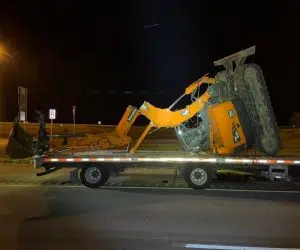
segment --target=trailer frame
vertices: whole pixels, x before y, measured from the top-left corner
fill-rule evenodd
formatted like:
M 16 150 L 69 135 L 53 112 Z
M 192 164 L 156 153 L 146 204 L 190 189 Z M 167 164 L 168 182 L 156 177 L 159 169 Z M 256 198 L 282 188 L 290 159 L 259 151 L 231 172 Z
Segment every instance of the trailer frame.
M 279 179 L 286 181 L 290 181 L 289 172 L 289 166 L 300 166 L 300 159 L 295 157 L 284 157 L 246 156 L 222 156 L 205 154 L 201 155 L 195 155 L 182 151 L 151 151 L 141 150 L 134 154 L 129 153 L 128 151 L 112 150 L 91 150 L 93 151 L 72 152 L 66 151 L 56 152 L 52 154 L 37 156 L 33 157 L 34 167 L 36 170 L 44 168 L 44 172 L 37 173 L 38 176 L 49 174 L 62 168 L 75 168 L 75 174 L 71 172 L 71 179 L 78 174 L 80 169 L 80 180 L 86 187 L 95 188 L 104 185 L 111 175 L 117 174 L 127 168 L 143 166 L 154 168 L 158 168 L 162 166 L 175 169 L 179 168 L 184 178 L 187 185 L 195 189 L 203 189 L 209 186 L 215 173 L 219 169 L 228 169 L 241 168 L 245 170 L 250 169 L 257 169 L 262 171 L 262 175 L 272 181 Z M 97 171 L 100 176 L 93 184 L 88 178 L 88 174 L 95 175 Z

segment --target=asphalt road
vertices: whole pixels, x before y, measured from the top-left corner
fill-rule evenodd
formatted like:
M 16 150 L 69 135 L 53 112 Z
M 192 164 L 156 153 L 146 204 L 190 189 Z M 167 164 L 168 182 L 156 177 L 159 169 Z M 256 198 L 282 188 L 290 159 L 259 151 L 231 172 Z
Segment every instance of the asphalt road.
M 211 245 L 217 245 L 217 249 L 235 249 L 231 247 L 223 248 L 225 246 L 294 247 L 300 247 L 299 227 L 300 223 L 300 192 L 243 192 L 209 191 L 147 189 L 104 189 L 92 190 L 82 187 L 52 187 L 18 186 L 0 185 L 0 249 L 40 249 L 70 249 L 74 250 L 81 249 L 184 249 L 197 247 L 203 249 L 213 249 Z

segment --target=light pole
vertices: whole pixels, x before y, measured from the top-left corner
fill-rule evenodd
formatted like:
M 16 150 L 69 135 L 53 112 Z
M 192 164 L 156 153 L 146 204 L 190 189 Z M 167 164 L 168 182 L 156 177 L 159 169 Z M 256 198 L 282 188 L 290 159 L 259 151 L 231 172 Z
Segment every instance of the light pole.
M 1 62 L 2 62 L 9 58 L 10 60 L 12 57 L 12 56 L 7 50 L 4 46 L 5 45 L 0 44 L 0 58 Z

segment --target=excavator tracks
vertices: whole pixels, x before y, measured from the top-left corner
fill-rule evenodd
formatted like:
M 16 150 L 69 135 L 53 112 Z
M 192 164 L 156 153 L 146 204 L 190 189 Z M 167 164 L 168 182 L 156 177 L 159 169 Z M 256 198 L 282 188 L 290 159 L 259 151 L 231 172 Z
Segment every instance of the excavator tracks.
M 252 114 L 254 127 L 256 135 L 257 148 L 267 154 L 271 155 L 275 155 L 279 151 L 280 147 L 280 140 L 279 131 L 273 109 L 267 89 L 263 74 L 261 69 L 258 65 L 254 64 L 248 64 L 244 66 L 243 74 L 244 82 L 249 94 L 248 97 L 243 100 L 247 102 L 246 109 Z

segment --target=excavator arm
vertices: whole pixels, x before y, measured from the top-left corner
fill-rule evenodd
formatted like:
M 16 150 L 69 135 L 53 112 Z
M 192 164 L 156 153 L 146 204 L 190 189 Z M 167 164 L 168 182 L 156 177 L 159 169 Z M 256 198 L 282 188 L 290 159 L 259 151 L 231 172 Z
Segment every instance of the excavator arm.
M 189 105 L 182 109 L 172 111 L 172 109 L 183 97 L 191 94 L 204 83 L 212 84 L 216 83 L 214 78 L 210 78 L 205 75 L 187 87 L 182 95 L 171 105 L 167 108 L 163 109 L 154 106 L 148 102 L 145 101 L 139 109 L 130 105 L 128 106 L 115 130 L 111 132 L 93 135 L 89 134 L 81 138 L 69 138 L 67 143 L 60 144 L 56 139 L 48 142 L 47 150 L 44 150 L 44 146 L 40 151 L 40 155 L 51 148 L 51 152 L 67 149 L 71 150 L 88 149 L 109 149 L 128 145 L 132 142 L 132 138 L 128 134 L 136 119 L 140 116 L 146 117 L 150 122 L 138 139 L 130 152 L 135 153 L 147 135 L 148 135 L 152 128 L 158 129 L 163 128 L 173 128 L 192 118 L 201 110 L 211 97 L 209 91 L 207 91 Z M 11 137 L 12 141 L 20 143 L 21 142 L 20 138 L 15 138 Z M 23 142 L 22 146 L 26 148 L 32 148 L 31 146 L 27 147 Z M 32 153 L 25 151 L 27 156 L 31 155 Z M 42 126 L 42 130 L 46 131 L 45 126 Z
M 153 128 L 171 128 L 175 127 L 192 118 L 195 114 L 199 112 L 208 101 L 210 99 L 210 95 L 207 91 L 201 96 L 192 103 L 184 108 L 176 111 L 171 111 L 171 108 L 180 100 L 185 96 L 189 95 L 203 83 L 214 84 L 216 79 L 210 78 L 205 75 L 190 85 L 185 89 L 185 93 L 178 98 L 169 108 L 162 109 L 154 106 L 148 102 L 144 102 L 139 109 L 129 105 L 123 116 L 116 129 L 116 134 L 121 137 L 127 137 L 127 134 L 137 118 L 137 117 L 141 115 L 146 117 L 150 121 L 148 125 L 139 138 L 131 150 L 131 153 L 135 153 L 140 145 L 151 130 Z

